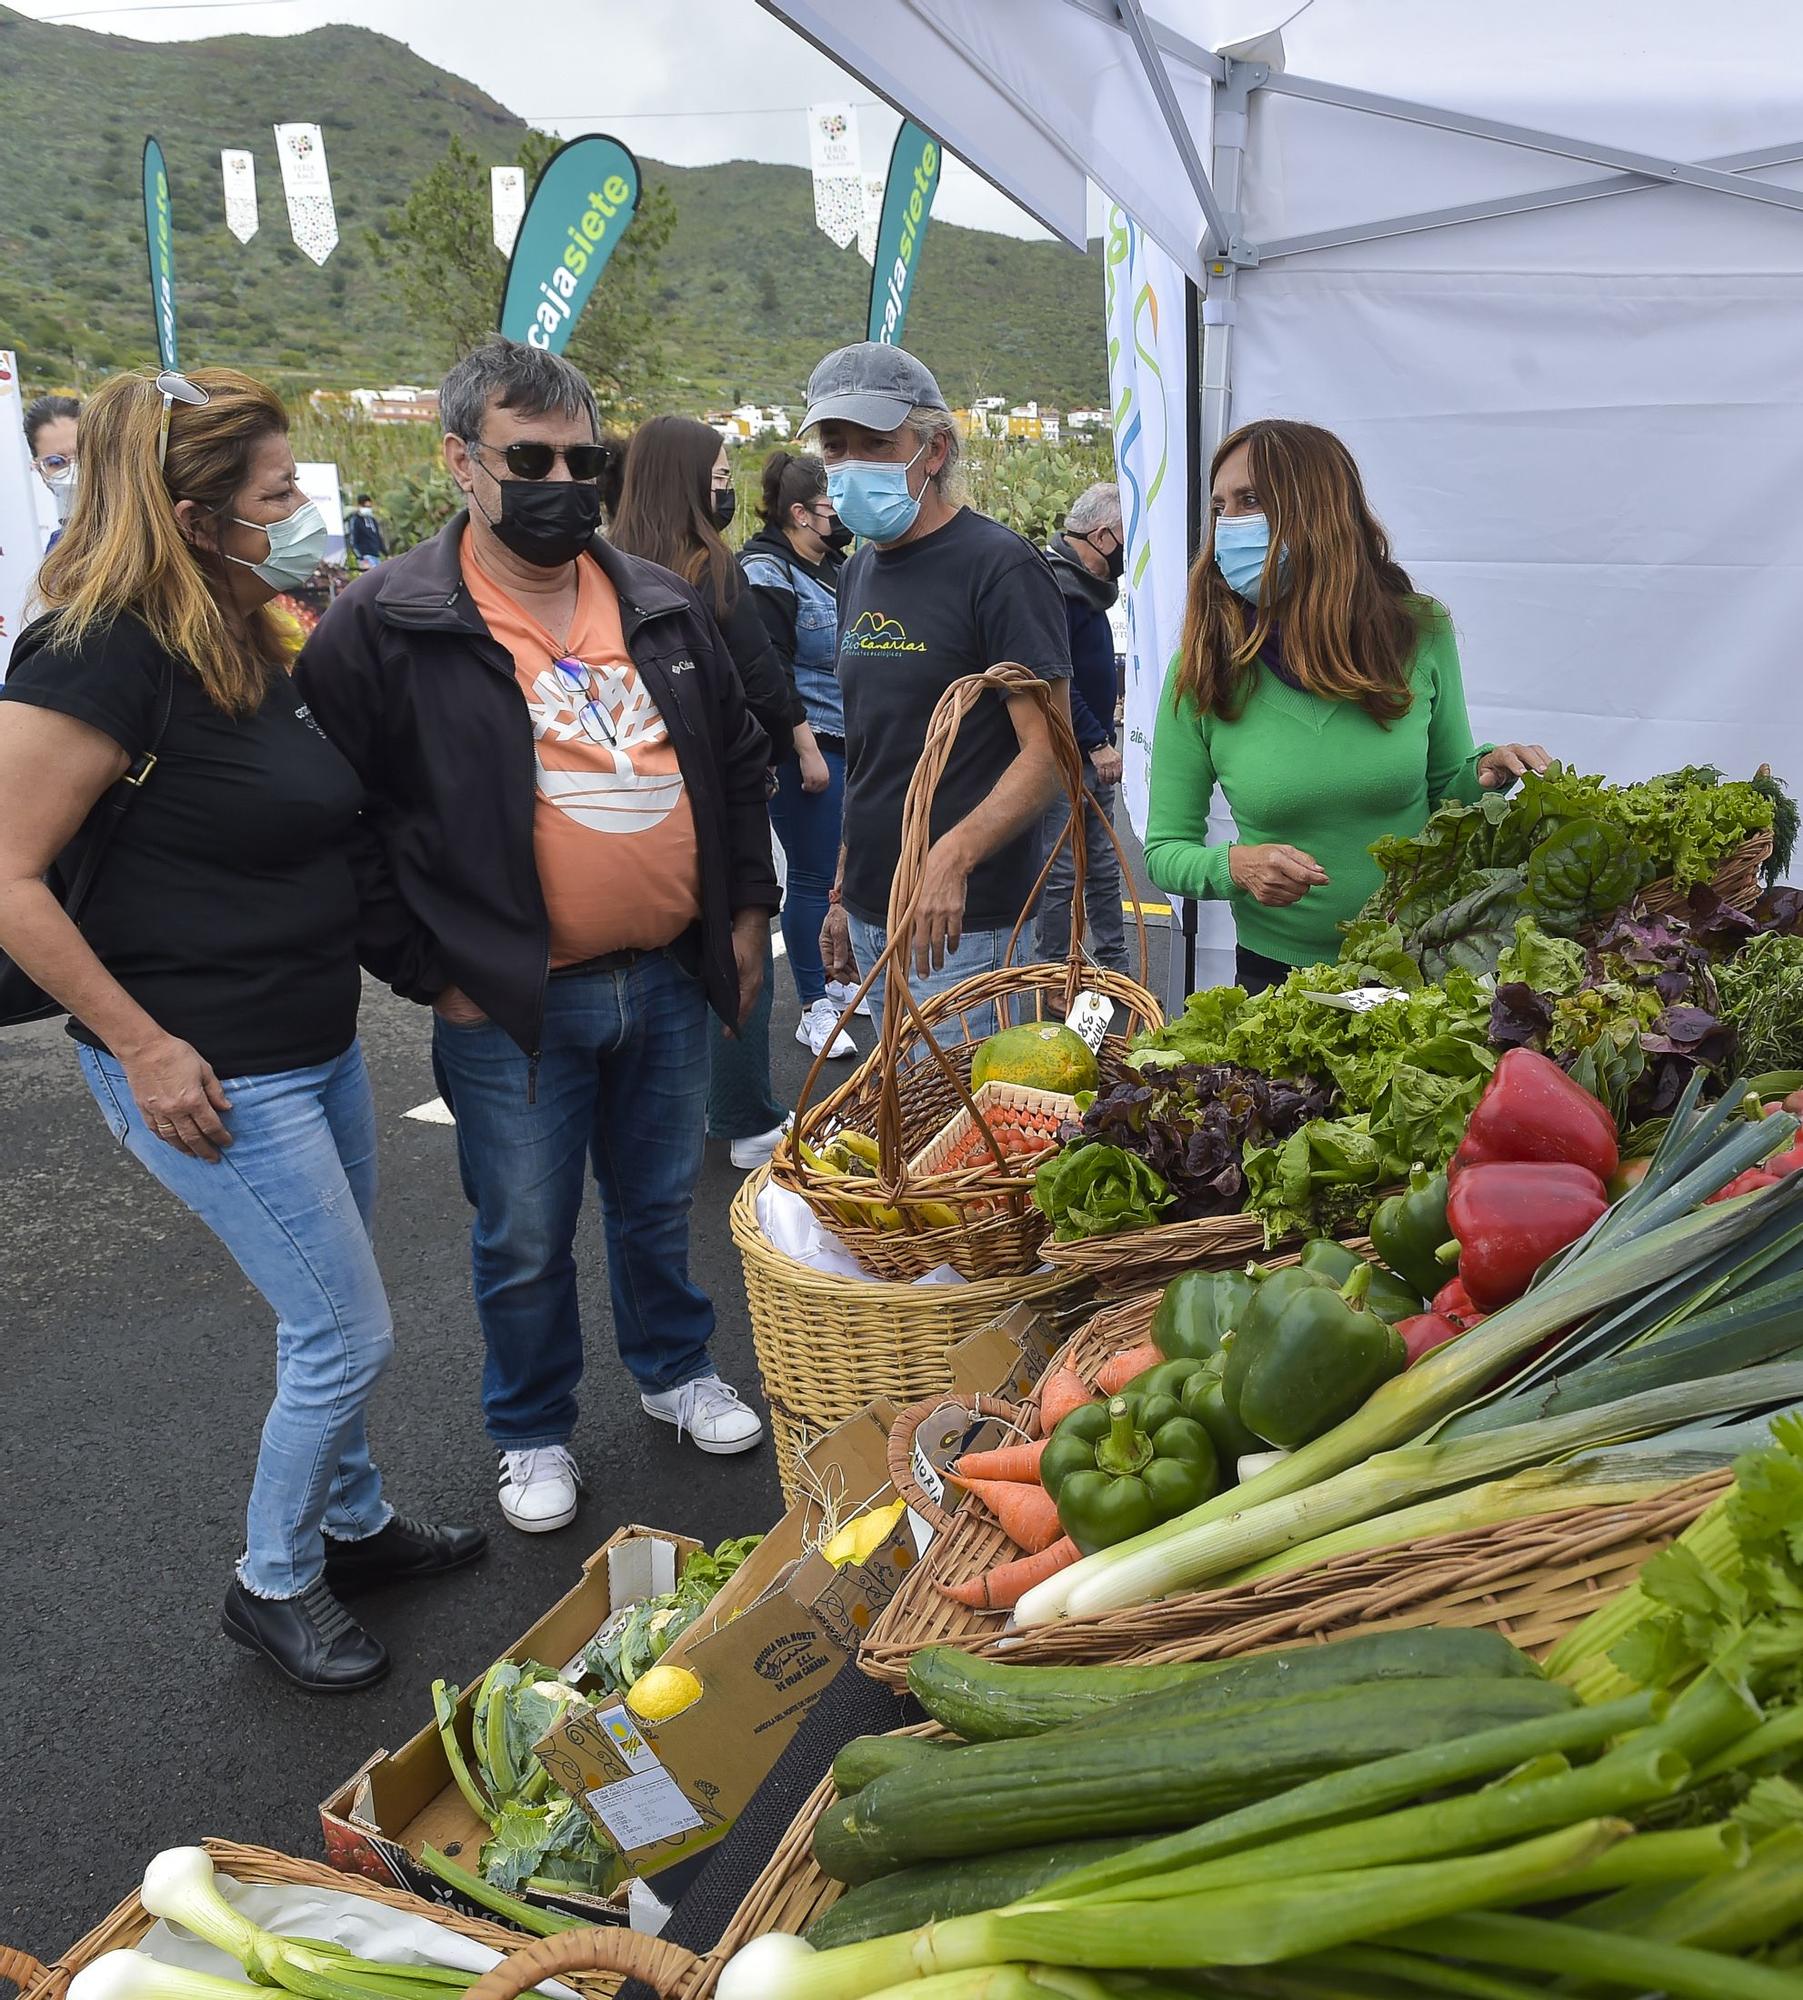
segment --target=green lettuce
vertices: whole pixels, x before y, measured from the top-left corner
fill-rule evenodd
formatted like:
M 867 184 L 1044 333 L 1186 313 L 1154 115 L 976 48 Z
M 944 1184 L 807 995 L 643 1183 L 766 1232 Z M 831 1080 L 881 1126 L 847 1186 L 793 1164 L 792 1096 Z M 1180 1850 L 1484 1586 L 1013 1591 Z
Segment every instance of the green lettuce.
M 1096 1144 L 1064 1150 L 1041 1164 L 1035 1176 L 1033 1202 L 1052 1223 L 1055 1241 L 1070 1241 L 1155 1225 L 1174 1199 L 1162 1178 L 1140 1158 L 1116 1146 Z

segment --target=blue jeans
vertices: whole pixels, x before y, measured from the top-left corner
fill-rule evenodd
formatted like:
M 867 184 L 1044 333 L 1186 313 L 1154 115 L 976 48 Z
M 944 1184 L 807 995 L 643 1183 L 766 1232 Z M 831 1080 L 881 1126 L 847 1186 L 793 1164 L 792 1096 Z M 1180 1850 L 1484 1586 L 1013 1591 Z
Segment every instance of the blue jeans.
M 601 1208 L 617 1346 L 626 1368 L 644 1391 L 666 1391 L 709 1372 L 714 1307 L 688 1276 L 689 1217 L 703 1156 L 708 1073 L 706 1007 L 701 985 L 661 951 L 618 971 L 552 978 L 548 983 L 535 1101 L 529 1098 L 527 1058 L 506 1032 L 489 1022 L 457 1027 L 434 1015 L 433 1066 L 441 1093 L 455 1116 L 462 1187 L 473 1207 L 472 1266 L 475 1300 L 486 1348 L 482 1401 L 488 1436 L 505 1450 L 568 1442 L 575 1427 L 584 1357 L 573 1247 L 587 1168 L 592 1168 Z
M 715 1140 L 743 1141 L 780 1127 L 786 1112 L 774 1101 L 770 1073 L 770 1028 L 774 979 L 774 955 L 767 941 L 763 985 L 759 999 L 737 1037 L 730 1037 L 716 1015 L 709 1018 L 709 1076 L 707 1106 L 707 1131 Z
M 957 950 L 947 956 L 943 967 L 922 979 L 910 965 L 907 985 L 918 1003 L 978 974 L 996 969 L 1004 963 L 1013 926 L 991 930 L 963 932 Z M 861 978 L 869 973 L 886 948 L 888 939 L 887 928 L 869 924 L 848 910 L 852 946 Z M 995 1031 L 994 1007 L 985 1004 L 970 1016 L 970 1036 L 980 1040 Z M 883 1015 L 887 968 L 878 977 L 870 992 L 872 1012 L 880 1031 Z M 934 1035 L 943 1047 L 962 1038 L 954 1025 Z
M 1085 826 L 1085 929 L 1088 954 L 1099 965 L 1125 974 L 1129 966 L 1119 861 L 1104 821 L 1113 824 L 1115 787 L 1098 782 L 1086 758 L 1083 775 L 1088 796 Z M 1067 845 L 1055 859 L 1039 904 L 1035 950 L 1039 960 L 1056 964 L 1065 960 L 1069 950 L 1075 871 L 1073 852 Z M 1070 814 L 1068 801 L 1062 798 L 1048 811 L 1042 825 L 1041 854 L 1047 853 L 1063 836 Z
M 825 976 L 819 942 L 828 907 L 828 893 L 835 877 L 842 832 L 844 758 L 841 752 L 821 750 L 830 776 L 826 789 L 812 795 L 802 792 L 798 759 L 792 754 L 777 767 L 778 787 L 769 804 L 770 818 L 787 860 L 787 884 L 781 920 L 787 954 L 802 1010 L 825 997 Z
M 233 1108 L 223 1116 L 235 1143 L 213 1164 L 179 1152 L 150 1132 L 118 1062 L 84 1045 L 79 1052 L 85 1078 L 115 1138 L 212 1229 L 277 1315 L 276 1395 L 264 1424 L 247 1514 L 247 1546 L 237 1571 L 244 1588 L 261 1597 L 297 1596 L 322 1572 L 326 1537 L 356 1541 L 378 1532 L 391 1517 L 365 1435 L 365 1404 L 392 1351 L 392 1322 L 370 1235 L 376 1183 L 374 1107 L 360 1046 L 356 1041 L 332 1062 L 281 1073 L 221 1079 Z

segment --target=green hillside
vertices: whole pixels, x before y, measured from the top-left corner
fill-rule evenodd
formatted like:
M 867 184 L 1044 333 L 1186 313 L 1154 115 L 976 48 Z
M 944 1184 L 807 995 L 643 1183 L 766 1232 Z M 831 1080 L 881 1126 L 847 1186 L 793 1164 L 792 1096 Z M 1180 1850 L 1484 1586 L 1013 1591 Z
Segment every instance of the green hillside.
M 291 37 L 234 36 L 162 45 L 31 21 L 0 5 L 0 342 L 20 349 L 28 381 L 76 381 L 154 359 L 140 208 L 140 154 L 147 131 L 161 139 L 171 176 L 179 321 L 184 361 L 231 362 L 271 376 L 288 389 L 434 379 L 447 359 L 406 316 L 366 243 L 455 135 L 492 163 L 512 160 L 527 128 L 497 101 L 378 33 L 338 25 Z M 809 366 L 828 345 L 862 335 L 870 272 L 852 249 L 837 251 L 813 225 L 811 183 L 802 169 L 745 163 L 685 169 L 645 162 L 646 179 L 669 187 L 678 215 L 657 284 L 669 386 L 689 400 L 795 400 Z M 1100 270 L 1068 249 L 939 224 L 928 234 L 910 316 L 909 343 L 935 366 L 953 400 L 981 392 L 1066 405 L 1106 401 Z M 270 126 L 310 118 L 324 128 L 342 241 L 322 270 L 291 244 Z M 247 147 L 257 158 L 261 231 L 241 247 L 224 226 L 218 155 L 223 146 Z

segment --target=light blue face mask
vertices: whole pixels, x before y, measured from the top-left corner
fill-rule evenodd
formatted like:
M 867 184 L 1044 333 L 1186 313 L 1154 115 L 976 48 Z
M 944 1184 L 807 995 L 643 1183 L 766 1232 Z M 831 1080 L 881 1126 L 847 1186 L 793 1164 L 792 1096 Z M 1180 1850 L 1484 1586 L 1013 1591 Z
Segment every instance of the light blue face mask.
M 1269 522 L 1263 513 L 1217 517 L 1214 526 L 1214 557 L 1217 568 L 1231 589 L 1251 602 L 1258 602 L 1269 546 Z M 1278 568 L 1280 581 L 1287 564 L 1287 553 L 1280 549 Z
M 909 531 L 918 516 L 921 498 L 908 490 L 907 473 L 927 448 L 925 444 L 906 462 L 845 461 L 828 469 L 828 497 L 841 522 L 855 534 L 878 544 L 893 542 Z

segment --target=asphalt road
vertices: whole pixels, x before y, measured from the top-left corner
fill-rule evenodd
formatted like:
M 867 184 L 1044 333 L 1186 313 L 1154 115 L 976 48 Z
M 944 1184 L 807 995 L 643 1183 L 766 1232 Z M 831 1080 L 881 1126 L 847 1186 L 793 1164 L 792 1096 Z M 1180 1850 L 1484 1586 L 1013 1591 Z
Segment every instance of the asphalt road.
M 82 1935 L 134 1887 L 152 1852 L 212 1834 L 318 1857 L 317 1803 L 379 1746 L 398 1747 L 430 1716 L 430 1680 L 476 1674 L 578 1578 L 582 1558 L 623 1522 L 642 1521 L 713 1541 L 769 1525 L 781 1508 L 770 1447 L 736 1459 L 708 1458 L 644 1415 L 614 1354 L 597 1216 L 585 1213 L 582 1303 L 591 1363 L 574 1447 L 589 1485 L 578 1521 L 557 1535 L 522 1537 L 500 1521 L 477 1400 L 481 1346 L 468 1290 L 467 1210 L 456 1179 L 453 1130 L 404 1115 L 433 1097 L 422 1013 L 370 985 L 361 1020 L 380 1118 L 382 1185 L 377 1243 L 397 1325 L 397 1355 L 375 1397 L 369 1429 L 393 1499 L 410 1513 L 487 1525 L 494 1542 L 481 1565 L 437 1582 L 358 1599 L 359 1612 L 392 1650 L 395 1671 L 375 1690 L 334 1700 L 301 1694 L 218 1634 L 217 1611 L 242 1539 L 243 1508 L 273 1376 L 269 1313 L 209 1232 L 113 1144 L 57 1023 L 0 1036 L 0 1406 L 11 1456 L 0 1484 L 0 1612 L 11 1644 L 0 1743 L 0 1940 L 48 1958 Z M 693 1269 L 719 1307 L 718 1364 L 751 1397 L 757 1384 L 739 1265 L 726 1222 L 736 1181 L 723 1145 L 711 1145 L 695 1213 Z M 806 1072 L 789 972 L 779 960 L 773 1071 L 790 1103 Z

